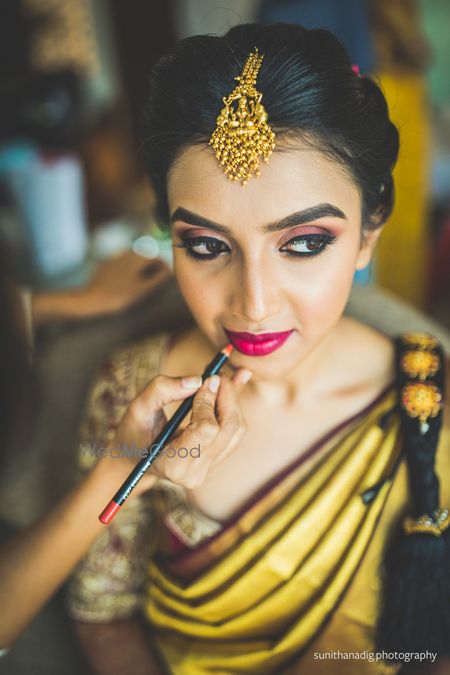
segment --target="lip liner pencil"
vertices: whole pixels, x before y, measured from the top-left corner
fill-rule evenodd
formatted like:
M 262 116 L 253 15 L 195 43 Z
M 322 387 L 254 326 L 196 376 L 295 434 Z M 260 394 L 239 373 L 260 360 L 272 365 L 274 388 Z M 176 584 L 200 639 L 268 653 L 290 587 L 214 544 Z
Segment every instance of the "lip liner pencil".
M 147 450 L 148 454 L 136 464 L 136 465 L 115 495 L 99 516 L 99 520 L 104 524 L 111 522 L 115 515 L 136 485 L 155 460 L 191 409 L 195 393 L 184 400 Z M 230 343 L 220 351 L 218 353 L 205 369 L 202 375 L 202 381 L 219 372 L 224 363 L 228 360 L 234 345 Z

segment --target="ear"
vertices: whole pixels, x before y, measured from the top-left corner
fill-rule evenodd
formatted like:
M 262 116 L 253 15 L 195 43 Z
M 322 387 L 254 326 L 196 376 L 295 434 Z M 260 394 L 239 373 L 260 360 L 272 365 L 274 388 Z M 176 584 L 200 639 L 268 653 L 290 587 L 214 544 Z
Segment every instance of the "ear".
M 373 230 L 362 230 L 360 250 L 356 261 L 355 270 L 363 270 L 370 262 L 379 237 L 383 229 L 383 225 Z

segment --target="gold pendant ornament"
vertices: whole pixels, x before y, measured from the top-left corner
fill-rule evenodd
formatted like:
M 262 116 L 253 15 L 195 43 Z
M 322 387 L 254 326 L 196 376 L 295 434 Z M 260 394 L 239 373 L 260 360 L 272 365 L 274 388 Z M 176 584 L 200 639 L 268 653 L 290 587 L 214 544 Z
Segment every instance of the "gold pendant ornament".
M 423 381 L 430 377 L 433 377 L 437 372 L 440 365 L 440 361 L 438 355 L 432 352 L 420 350 L 415 350 L 407 351 L 402 355 L 401 364 L 402 370 L 411 378 L 418 378 Z
M 235 78 L 238 84 L 229 96 L 223 98 L 224 106 L 217 118 L 217 125 L 209 141 L 215 151 L 216 156 L 229 180 L 238 181 L 245 185 L 253 174 L 260 176 L 259 163 L 260 154 L 266 163 L 275 147 L 275 135 L 267 121 L 267 113 L 262 103 L 262 94 L 256 88 L 257 77 L 263 58 L 256 47 L 248 57 L 240 75 Z
M 433 384 L 426 384 L 417 382 L 413 382 L 405 386 L 402 390 L 402 405 L 409 417 L 415 418 L 419 418 L 420 428 L 421 434 L 425 434 L 429 428 L 427 421 L 430 417 L 436 417 L 443 406 L 441 391 Z
M 407 345 L 413 346 L 416 348 L 424 350 L 429 350 L 434 349 L 438 346 L 438 342 L 437 338 L 433 336 L 426 333 L 412 332 L 408 333 L 403 333 L 403 343 Z

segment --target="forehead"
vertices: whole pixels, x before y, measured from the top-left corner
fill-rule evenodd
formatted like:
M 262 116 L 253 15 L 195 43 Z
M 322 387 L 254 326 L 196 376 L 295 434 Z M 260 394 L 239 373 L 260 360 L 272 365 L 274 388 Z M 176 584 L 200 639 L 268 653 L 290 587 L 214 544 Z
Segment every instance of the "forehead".
M 359 190 L 338 163 L 305 143 L 299 141 L 282 146 L 271 155 L 268 163 L 260 161 L 261 176 L 250 179 L 246 186 L 228 180 L 212 149 L 206 145 L 192 146 L 184 150 L 170 169 L 167 183 L 169 204 L 171 212 L 178 207 L 188 208 L 210 219 L 230 226 L 250 221 L 256 225 L 272 221 L 289 214 L 320 203 L 330 203 L 342 209 L 349 219 L 361 219 L 361 202 Z

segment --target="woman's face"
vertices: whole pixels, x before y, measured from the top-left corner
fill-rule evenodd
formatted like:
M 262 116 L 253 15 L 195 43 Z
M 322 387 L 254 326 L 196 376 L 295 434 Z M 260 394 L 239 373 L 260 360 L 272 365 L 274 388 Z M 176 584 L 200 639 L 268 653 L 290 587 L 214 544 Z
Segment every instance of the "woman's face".
M 236 347 L 230 361 L 233 366 L 249 367 L 257 378 L 274 380 L 289 374 L 329 335 L 341 317 L 349 295 L 355 270 L 365 267 L 369 263 L 373 242 L 361 249 L 361 199 L 359 191 L 336 163 L 300 141 L 271 155 L 268 164 L 262 163 L 260 178 L 252 177 L 246 186 L 228 180 L 210 147 L 197 146 L 186 149 L 172 167 L 168 179 L 168 194 L 174 250 L 174 270 L 182 294 L 200 329 L 218 350 L 231 340 Z

